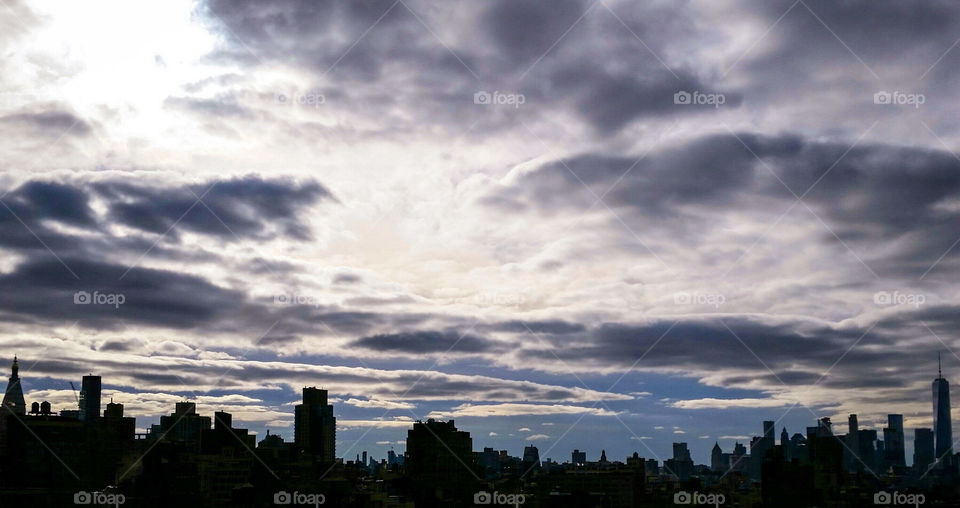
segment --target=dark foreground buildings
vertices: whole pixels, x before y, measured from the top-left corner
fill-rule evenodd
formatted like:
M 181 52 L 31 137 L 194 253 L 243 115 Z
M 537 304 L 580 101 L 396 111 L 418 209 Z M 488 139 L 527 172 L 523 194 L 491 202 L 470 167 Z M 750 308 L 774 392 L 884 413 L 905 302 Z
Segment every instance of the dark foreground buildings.
M 351 446 L 343 454 L 355 452 L 356 460 L 336 459 L 336 418 L 326 390 L 304 387 L 301 402 L 295 407 L 293 441 L 268 433 L 258 442 L 248 430 L 236 427 L 230 413 L 198 414 L 195 402 L 181 401 L 145 433 L 136 434 L 134 418 L 124 416 L 124 406 L 112 401 L 101 407 L 101 378 L 84 375 L 76 407 L 53 412 L 49 401 L 25 402 L 15 360 L 0 410 L 0 507 L 108 506 L 143 507 L 259 507 L 290 505 L 387 508 L 497 506 L 554 507 L 655 507 L 684 505 L 760 507 L 831 507 L 889 505 L 960 506 L 958 462 L 951 443 L 949 385 L 940 373 L 933 383 L 934 428 L 914 430 L 913 466 L 906 466 L 903 415 L 889 414 L 883 430 L 861 428 L 856 415 L 849 415 L 846 434 L 836 434 L 830 418 L 820 418 L 814 425 L 792 435 L 784 428 L 777 437 L 775 421 L 761 422 L 761 435 L 725 451 L 715 443 L 707 466 L 695 462 L 686 443 L 674 443 L 672 456 L 666 460 L 604 450 L 598 457 L 573 449 L 569 462 L 559 463 L 543 458 L 537 446 L 527 446 L 520 457 L 490 447 L 475 453 L 470 432 L 457 428 L 454 421 L 415 421 L 407 434 L 405 454 L 391 453 L 378 460 Z

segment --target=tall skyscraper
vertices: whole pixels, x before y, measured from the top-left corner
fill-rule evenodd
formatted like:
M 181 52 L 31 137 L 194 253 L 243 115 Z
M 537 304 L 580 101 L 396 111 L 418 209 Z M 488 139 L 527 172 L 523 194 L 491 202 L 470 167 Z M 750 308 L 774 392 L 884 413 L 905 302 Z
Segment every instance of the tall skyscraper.
M 26 407 L 20 380 L 18 373 L 19 369 L 17 358 L 15 357 L 12 366 L 12 372 L 9 378 L 8 383 L 2 402 L 3 406 L 7 408 L 16 415 L 24 415 L 26 412 Z
M 934 439 L 934 435 L 932 429 L 915 429 L 913 464 L 914 469 L 921 474 L 925 473 L 929 465 L 933 463 L 935 458 Z
M 883 429 L 884 441 L 884 451 L 885 465 L 890 466 L 901 467 L 905 466 L 904 436 L 903 421 L 903 416 L 899 414 L 888 414 L 888 426 Z
M 942 371 L 940 363 L 940 358 L 938 353 L 938 377 L 932 383 L 933 400 L 934 422 L 933 430 L 935 439 L 935 446 L 936 460 L 940 460 L 947 456 L 951 456 L 953 452 L 952 447 L 952 425 L 949 395 L 949 383 L 942 376 Z
M 848 470 L 857 470 L 861 464 L 860 452 L 859 429 L 857 414 L 850 414 L 848 417 L 848 432 L 846 438 L 846 446 L 844 452 L 846 465 Z
M 303 403 L 295 406 L 295 444 L 298 448 L 314 455 L 324 462 L 334 463 L 335 458 L 335 448 L 336 420 L 333 414 L 333 406 L 328 403 L 328 391 L 313 387 L 304 387 L 302 391 Z
M 94 423 L 100 415 L 101 393 L 101 376 L 88 375 L 82 377 L 82 384 L 79 399 L 79 420 Z
M 722 450 L 719 446 L 718 442 L 716 442 L 711 452 L 711 470 L 715 472 L 722 472 L 726 470 L 725 466 L 726 466 L 723 462 L 723 454 Z

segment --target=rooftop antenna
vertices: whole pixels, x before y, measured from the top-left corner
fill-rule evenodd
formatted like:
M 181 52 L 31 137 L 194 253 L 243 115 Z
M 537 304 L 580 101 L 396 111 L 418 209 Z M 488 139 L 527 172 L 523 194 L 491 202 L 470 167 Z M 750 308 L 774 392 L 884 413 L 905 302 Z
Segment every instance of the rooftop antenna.
M 941 356 L 941 354 L 939 351 L 938 353 L 938 378 L 942 379 Z

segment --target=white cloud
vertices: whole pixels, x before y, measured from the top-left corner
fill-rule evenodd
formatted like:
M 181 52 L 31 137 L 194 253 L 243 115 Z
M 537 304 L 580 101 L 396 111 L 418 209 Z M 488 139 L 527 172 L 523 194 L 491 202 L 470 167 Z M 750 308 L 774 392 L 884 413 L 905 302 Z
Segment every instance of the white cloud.
M 372 399 L 364 400 L 354 398 L 350 398 L 342 402 L 346 404 L 361 408 L 397 409 L 406 410 L 414 409 L 416 405 L 411 403 Z
M 669 406 L 684 409 L 717 409 L 740 408 L 760 408 L 781 407 L 792 404 L 788 401 L 773 399 L 760 399 L 754 398 L 732 399 L 702 398 L 703 399 L 680 400 L 673 403 Z
M 428 416 L 434 418 L 483 417 L 495 417 L 525 415 L 534 415 L 538 416 L 553 415 L 589 414 L 595 416 L 612 416 L 617 414 L 604 408 L 598 408 L 557 404 L 502 403 L 504 404 L 463 404 L 455 407 L 448 411 L 433 411 Z M 525 427 L 518 430 L 522 432 L 531 430 Z

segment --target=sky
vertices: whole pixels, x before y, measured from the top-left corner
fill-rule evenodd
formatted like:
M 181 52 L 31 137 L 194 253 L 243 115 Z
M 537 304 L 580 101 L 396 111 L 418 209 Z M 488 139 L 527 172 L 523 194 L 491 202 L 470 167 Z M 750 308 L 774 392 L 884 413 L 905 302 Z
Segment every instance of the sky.
M 27 402 L 49 400 L 57 410 L 76 406 L 73 384 L 89 372 L 103 377 L 104 399 L 120 402 L 145 430 L 182 399 L 196 401 L 200 412 L 231 411 L 236 425 L 293 439 L 293 409 L 304 385 L 329 389 L 337 420 L 337 456 L 402 451 L 412 420 L 449 418 L 472 435 L 474 450 L 489 446 L 521 456 L 524 445 L 537 445 L 542 458 L 568 460 L 574 448 L 620 460 L 635 452 L 652 460 L 670 458 L 672 442 L 688 442 L 696 462 L 706 463 L 715 441 L 726 451 L 760 433 L 765 419 L 793 434 L 827 416 L 843 434 L 848 414 L 858 413 L 861 427 L 883 429 L 888 412 L 904 414 L 909 464 L 914 428 L 932 426 L 932 384 L 941 352 L 944 378 L 959 382 L 960 150 L 960 9 L 946 1 L 624 1 L 233 1 L 97 2 L 1 0 L 0 30 L 0 366 L 18 356 Z

